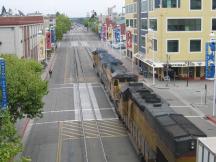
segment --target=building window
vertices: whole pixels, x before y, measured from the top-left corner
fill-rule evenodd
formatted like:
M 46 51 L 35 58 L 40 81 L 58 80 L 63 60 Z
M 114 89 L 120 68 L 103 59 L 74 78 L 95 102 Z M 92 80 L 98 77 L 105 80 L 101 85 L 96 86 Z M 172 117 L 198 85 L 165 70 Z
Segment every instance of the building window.
M 153 50 L 156 51 L 157 51 L 157 39 L 153 39 L 152 42 Z
M 168 19 L 168 31 L 201 31 L 201 19 L 200 19 L 196 18 L 198 19 Z
M 129 19 L 126 19 L 126 25 L 128 28 L 129 24 Z
M 134 19 L 134 28 L 137 28 L 137 21 L 138 20 Z
M 155 31 L 157 31 L 157 19 L 149 19 L 149 24 L 150 28 L 154 30 Z
M 148 1 L 146 0 L 142 0 L 141 5 L 141 12 L 148 12 Z
M 201 52 L 201 40 L 197 39 L 199 40 L 190 40 L 190 52 Z
M 154 8 L 160 8 L 160 0 L 154 0 Z
M 212 30 L 215 31 L 216 31 L 216 18 L 213 18 L 212 21 Z
M 147 19 L 141 19 L 141 29 L 147 30 L 148 26 Z
M 179 40 L 167 40 L 167 52 L 179 52 Z
M 180 0 L 162 0 L 162 8 L 180 8 Z
M 146 37 L 145 36 L 141 36 L 141 45 L 142 47 L 146 47 Z
M 133 22 L 133 19 L 130 19 L 130 27 L 134 27 L 133 24 L 134 26 Z
M 133 35 L 133 43 L 137 44 L 137 35 Z
M 202 0 L 190 0 L 190 9 L 193 10 L 201 10 L 202 8 Z
M 216 0 L 212 0 L 212 10 L 216 10 Z
M 149 11 L 153 11 L 153 6 L 154 8 L 153 1 L 153 0 L 149 0 Z

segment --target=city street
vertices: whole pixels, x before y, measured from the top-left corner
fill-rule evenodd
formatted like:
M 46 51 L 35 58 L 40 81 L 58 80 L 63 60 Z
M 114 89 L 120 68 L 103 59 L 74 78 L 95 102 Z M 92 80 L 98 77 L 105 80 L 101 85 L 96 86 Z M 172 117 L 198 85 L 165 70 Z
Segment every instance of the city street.
M 45 105 L 44 106 L 43 118 L 34 120 L 30 126 L 30 131 L 25 146 L 23 155 L 31 158 L 33 162 L 137 162 L 139 161 L 135 151 L 130 141 L 126 130 L 122 124 L 118 119 L 113 106 L 109 100 L 103 87 L 100 83 L 92 66 L 92 62 L 89 51 L 100 44 L 94 34 L 87 32 L 81 27 L 77 27 L 63 36 L 63 41 L 59 42 L 56 52 L 56 59 L 53 68 L 53 73 L 49 81 L 49 93 L 44 98 Z

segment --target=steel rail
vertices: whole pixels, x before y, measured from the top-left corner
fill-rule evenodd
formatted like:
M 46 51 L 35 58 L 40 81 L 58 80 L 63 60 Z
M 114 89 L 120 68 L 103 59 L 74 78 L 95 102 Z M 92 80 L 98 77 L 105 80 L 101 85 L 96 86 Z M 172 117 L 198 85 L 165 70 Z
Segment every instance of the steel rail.
M 93 104 L 92 100 L 90 96 L 90 93 L 89 88 L 86 81 L 87 81 L 85 76 L 84 73 L 80 57 L 78 50 L 77 49 L 77 53 L 80 64 L 81 69 L 85 83 L 87 90 L 88 97 L 90 102 L 92 111 L 95 119 L 97 129 L 98 137 L 102 150 L 104 159 L 105 162 L 108 162 L 104 147 L 100 131 L 98 121 L 95 110 Z
M 74 51 L 75 59 L 74 58 L 75 65 L 76 73 L 75 77 L 76 75 L 77 86 L 78 90 L 77 90 L 79 98 L 80 113 L 81 123 L 83 138 L 84 147 L 85 155 L 85 162 L 89 162 L 88 157 L 87 143 L 86 140 L 86 134 L 84 126 L 83 113 L 82 107 L 81 104 L 81 99 L 79 87 L 79 72 L 77 62 L 77 54 L 78 50 L 74 47 Z

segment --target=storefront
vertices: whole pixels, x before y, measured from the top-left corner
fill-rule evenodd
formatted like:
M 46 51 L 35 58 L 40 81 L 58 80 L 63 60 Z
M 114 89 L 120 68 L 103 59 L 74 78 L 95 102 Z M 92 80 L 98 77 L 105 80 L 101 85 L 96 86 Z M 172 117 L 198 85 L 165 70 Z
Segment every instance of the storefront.
M 153 62 L 152 60 L 144 58 L 145 57 L 141 54 L 136 54 L 133 56 L 139 60 L 139 65 L 140 73 L 142 72 L 145 78 L 146 77 L 152 77 L 153 67 L 154 65 L 155 71 L 155 77 L 160 80 L 164 80 L 164 76 L 168 75 L 166 73 L 168 72 L 169 77 L 172 79 L 180 79 L 182 80 L 187 79 L 196 80 L 205 79 L 205 62 L 188 62 L 190 61 L 182 62 L 169 62 L 168 65 L 168 69 L 167 67 L 167 63 L 165 62 Z

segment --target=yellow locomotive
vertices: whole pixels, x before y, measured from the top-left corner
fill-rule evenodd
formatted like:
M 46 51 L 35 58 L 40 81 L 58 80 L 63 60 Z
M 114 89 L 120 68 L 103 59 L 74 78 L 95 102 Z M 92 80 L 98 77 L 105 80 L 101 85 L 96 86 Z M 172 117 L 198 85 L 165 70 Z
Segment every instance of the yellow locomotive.
M 138 77 L 132 73 L 128 73 L 126 69 L 122 65 L 121 61 L 111 56 L 103 49 L 98 49 L 92 53 L 93 55 L 93 65 L 102 82 L 108 91 L 111 98 L 114 102 L 116 107 L 116 111 L 128 130 L 129 136 L 142 162 L 196 162 L 196 142 L 198 137 L 206 137 L 206 135 L 191 122 L 181 114 L 177 114 L 169 105 L 166 101 L 153 92 L 154 91 L 142 83 L 138 83 Z
M 100 49 L 98 49 L 92 52 L 93 56 L 93 66 L 95 69 L 101 81 L 104 85 L 105 89 L 107 90 L 111 100 L 113 100 L 115 104 L 116 103 L 118 102 L 120 95 L 121 85 L 122 87 L 125 83 L 132 82 L 137 82 L 138 80 L 138 76 L 132 73 L 127 72 L 126 68 L 123 66 L 121 61 L 108 54 L 106 50 Z

